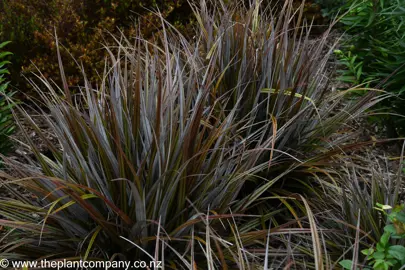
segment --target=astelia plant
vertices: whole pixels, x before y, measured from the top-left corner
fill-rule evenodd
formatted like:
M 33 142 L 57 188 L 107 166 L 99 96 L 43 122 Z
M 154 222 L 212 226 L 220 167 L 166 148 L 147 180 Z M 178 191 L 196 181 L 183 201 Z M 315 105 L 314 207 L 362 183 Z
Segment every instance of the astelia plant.
M 54 145 L 23 108 L 18 108 L 50 150 L 51 155 L 43 155 L 27 133 L 25 138 L 36 158 L 29 166 L 9 159 L 8 166 L 13 175 L 2 172 L 3 184 L 15 196 L 15 200 L 0 200 L 0 224 L 9 229 L 0 248 L 2 257 L 14 259 L 37 259 L 45 256 L 50 259 L 94 259 L 143 258 L 145 251 L 172 265 L 180 258 L 176 254 L 186 254 L 197 240 L 199 245 L 185 259 L 193 265 L 208 258 L 206 250 L 212 250 L 207 237 L 215 243 L 215 264 L 242 267 L 234 258 L 243 250 L 248 250 L 242 255 L 263 259 L 263 253 L 254 254 L 258 247 L 264 249 L 268 232 L 285 234 L 291 224 L 302 226 L 296 211 L 305 212 L 308 207 L 300 199 L 296 210 L 288 205 L 285 198 L 297 192 L 314 195 L 323 184 L 332 184 L 310 176 L 325 172 L 322 168 L 333 162 L 337 154 L 360 145 L 341 144 L 346 140 L 335 142 L 331 136 L 353 117 L 360 115 L 381 99 L 371 92 L 358 100 L 347 104 L 343 110 L 335 109 L 348 91 L 328 94 L 324 71 L 328 58 L 323 49 L 329 31 L 317 42 L 309 41 L 309 29 L 303 23 L 303 5 L 296 11 L 290 1 L 286 1 L 277 18 L 265 14 L 258 3 L 248 8 L 239 4 L 221 2 L 208 8 L 204 0 L 198 6 L 193 6 L 198 26 L 193 40 L 187 40 L 161 18 L 163 30 L 159 40 L 149 41 L 137 35 L 134 41 L 121 37 L 117 39 L 117 46 L 106 49 L 110 57 L 98 83 L 89 83 L 83 70 L 85 85 L 79 88 L 79 94 L 73 94 L 65 78 L 61 56 L 59 60 L 63 83 L 60 88 L 40 75 L 31 84 L 42 97 L 43 106 L 51 111 L 43 116 L 61 145 Z M 309 215 L 315 243 L 316 267 L 323 265 L 322 247 L 316 233 L 314 217 Z M 169 243 L 173 254 L 159 254 L 155 243 Z M 19 185 L 31 192 L 36 200 L 15 192 L 14 185 Z M 268 224 L 281 212 L 284 218 L 269 228 Z M 280 202 L 287 207 L 279 207 Z
M 9 137 L 14 131 L 15 127 L 12 115 L 11 106 L 12 106 L 8 99 L 11 97 L 12 93 L 8 91 L 8 87 L 7 76 L 9 72 L 7 68 L 7 65 L 11 64 L 10 61 L 6 60 L 7 56 L 11 55 L 11 53 L 6 51 L 1 51 L 5 46 L 11 42 L 4 42 L 0 44 L 0 154 L 5 154 L 10 150 L 11 146 L 11 142 Z M 2 162 L 0 157 L 0 166 Z

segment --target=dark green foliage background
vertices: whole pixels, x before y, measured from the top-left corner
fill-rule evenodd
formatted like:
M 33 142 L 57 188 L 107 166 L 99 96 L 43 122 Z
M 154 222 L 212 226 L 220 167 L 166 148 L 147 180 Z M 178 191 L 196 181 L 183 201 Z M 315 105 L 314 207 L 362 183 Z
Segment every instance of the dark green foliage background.
M 14 131 L 15 127 L 12 116 L 11 105 L 7 98 L 13 95 L 7 90 L 9 82 L 7 81 L 9 73 L 7 68 L 10 63 L 7 59 L 11 54 L 10 52 L 4 51 L 4 47 L 10 42 L 0 42 L 0 154 L 5 154 L 9 151 L 11 147 L 11 143 L 9 137 Z M 2 164 L 1 156 L 0 159 L 0 168 Z
M 0 40 L 13 40 L 13 45 L 10 49 L 13 53 L 12 84 L 22 90 L 28 89 L 26 81 L 21 74 L 28 75 L 38 69 L 46 76 L 55 80 L 60 77 L 55 42 L 55 31 L 59 40 L 66 50 L 62 50 L 62 56 L 65 60 L 64 64 L 69 86 L 75 86 L 80 82 L 81 74 L 77 65 L 70 57 L 69 53 L 84 66 L 91 80 L 95 80 L 98 76 L 94 69 L 103 68 L 105 53 L 102 49 L 103 45 L 111 43 L 112 39 L 109 33 L 118 33 L 118 28 L 128 36 L 133 36 L 138 29 L 136 25 L 139 20 L 142 26 L 141 31 L 146 38 L 150 38 L 153 32 L 157 31 L 160 24 L 157 16 L 152 16 L 152 11 L 158 8 L 166 19 L 186 32 L 191 19 L 192 13 L 187 1 L 181 0 L 149 0 L 145 1 L 131 0 L 48 0 L 2 0 L 0 4 Z
M 355 84 L 365 83 L 366 86 L 379 88 L 394 94 L 394 97 L 387 100 L 381 104 L 381 115 L 372 118 L 387 127 L 389 137 L 401 136 L 405 134 L 405 121 L 403 115 L 405 115 L 405 0 L 367 0 L 363 1 L 353 0 L 346 0 L 344 5 L 340 7 L 340 14 L 346 14 L 340 21 L 343 29 L 349 36 L 344 45 L 341 55 L 342 64 L 346 66 L 345 70 L 341 70 L 343 80 L 350 83 Z M 338 10 L 336 6 L 333 8 L 333 3 L 327 0 L 318 0 L 330 16 L 334 16 Z

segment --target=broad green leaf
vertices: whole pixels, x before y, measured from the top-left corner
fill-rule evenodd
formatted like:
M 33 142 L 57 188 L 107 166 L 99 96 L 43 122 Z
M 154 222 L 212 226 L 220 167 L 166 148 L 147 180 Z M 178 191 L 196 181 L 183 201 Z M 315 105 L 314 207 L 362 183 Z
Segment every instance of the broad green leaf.
M 370 249 L 365 249 L 361 251 L 361 253 L 367 256 L 372 255 L 374 253 L 374 249 L 372 248 L 368 248 Z
M 405 259 L 405 247 L 403 246 L 397 245 L 393 245 L 395 246 L 390 246 L 388 249 L 388 254 L 389 254 L 395 258 L 402 261 L 403 260 Z
M 405 224 L 405 213 L 401 212 L 399 213 L 397 213 L 396 218 L 397 220 Z
M 352 269 L 352 264 L 353 264 L 352 260 L 343 260 L 338 263 L 345 269 L 350 270 Z
M 378 251 L 374 253 L 373 256 L 376 260 L 381 260 L 385 258 L 385 253 L 382 251 Z
M 377 259 L 374 263 L 373 268 L 376 270 L 385 270 L 385 261 L 382 259 Z
M 391 233 L 392 234 L 396 234 L 397 231 L 396 230 L 394 225 L 392 224 L 388 224 L 390 225 L 386 225 L 384 228 L 384 231 L 387 232 Z
M 385 247 L 382 243 L 378 242 L 376 246 L 376 250 L 380 252 L 384 252 L 385 251 Z
M 380 241 L 378 242 L 381 243 L 384 247 L 387 246 L 388 243 L 390 238 L 391 234 L 390 232 L 384 232 L 383 236 L 382 234 Z

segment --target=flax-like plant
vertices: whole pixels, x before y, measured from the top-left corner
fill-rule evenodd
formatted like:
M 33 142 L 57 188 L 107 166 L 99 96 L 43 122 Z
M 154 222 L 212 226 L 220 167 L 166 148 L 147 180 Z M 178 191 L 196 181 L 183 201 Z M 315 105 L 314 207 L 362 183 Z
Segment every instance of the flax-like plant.
M 48 87 L 49 94 L 43 93 L 43 100 L 53 116 L 46 118 L 61 143 L 61 150 L 47 141 L 55 159 L 49 159 L 39 153 L 34 144 L 30 141 L 42 169 L 10 167 L 19 172 L 25 187 L 41 199 L 41 203 L 27 212 L 23 211 L 29 201 L 18 195 L 19 201 L 7 201 L 8 208 L 0 211 L 7 219 L 4 224 L 19 220 L 24 213 L 29 216 L 31 211 L 38 212 L 38 219 L 32 225 L 39 238 L 23 240 L 32 248 L 40 243 L 43 254 L 58 250 L 59 256 L 73 256 L 78 252 L 86 257 L 102 257 L 116 253 L 129 255 L 137 252 L 128 248 L 128 243 L 118 237 L 123 236 L 146 247 L 154 240 L 159 229 L 168 238 L 179 239 L 190 234 L 190 225 L 200 222 L 195 209 L 212 210 L 226 214 L 252 168 L 255 172 L 255 154 L 233 144 L 235 135 L 231 128 L 235 121 L 231 115 L 223 119 L 216 119 L 205 101 L 212 85 L 213 67 L 208 67 L 204 77 L 200 71 L 201 65 L 186 49 L 180 50 L 177 44 L 164 39 L 165 47 L 161 49 L 154 46 L 150 52 L 145 40 L 138 40 L 135 47 L 120 46 L 116 55 L 111 52 L 111 61 L 98 88 L 92 88 L 89 81 L 81 91 L 82 95 L 76 101 L 66 87 L 64 96 L 48 82 L 43 80 L 44 85 Z M 20 247 L 8 242 L 6 246 L 20 251 Z M 33 123 L 34 127 L 42 137 L 41 130 Z M 19 235 L 19 230 L 11 233 Z
M 190 241 L 199 241 L 199 246 L 186 261 L 201 260 L 215 261 L 219 265 L 237 263 L 234 255 L 242 250 L 265 247 L 271 219 L 273 230 L 288 234 L 290 226 L 297 226 L 313 235 L 315 263 L 317 269 L 324 264 L 321 241 L 316 234 L 315 220 L 305 199 L 291 193 L 315 193 L 321 181 L 309 181 L 306 176 L 320 174 L 336 154 L 355 146 L 338 144 L 330 140 L 332 134 L 350 119 L 360 114 L 379 100 L 372 92 L 339 111 L 334 110 L 346 93 L 330 94 L 327 90 L 324 69 L 327 59 L 324 47 L 328 32 L 317 43 L 309 40 L 309 27 L 302 27 L 303 8 L 294 11 L 291 1 L 287 1 L 277 17 L 273 17 L 257 3 L 248 9 L 237 5 L 225 5 L 222 1 L 209 7 L 202 1 L 200 6 L 193 6 L 198 23 L 194 41 L 188 41 L 162 19 L 163 30 L 158 41 L 150 42 L 137 35 L 133 40 L 117 39 L 117 46 L 105 48 L 111 55 L 98 84 L 91 84 L 83 71 L 85 84 L 75 96 L 67 85 L 60 59 L 63 87 L 59 88 L 39 75 L 39 83 L 30 81 L 42 97 L 43 107 L 49 108 L 51 115 L 43 114 L 61 144 L 54 145 L 23 109 L 19 108 L 51 151 L 51 157 L 43 155 L 28 135 L 26 139 L 37 159 L 29 165 L 8 161 L 8 167 L 14 174 L 2 172 L 3 184 L 17 199 L 0 200 L 1 225 L 9 229 L 1 246 L 2 256 L 14 259 L 47 257 L 52 259 L 71 258 L 98 259 L 139 258 L 145 254 L 132 243 L 152 254 L 157 253 L 156 239 L 164 241 L 180 254 L 189 254 Z M 16 193 L 12 185 L 19 185 L 30 191 L 37 200 Z M 215 239 L 215 256 L 210 260 L 204 250 L 211 248 L 207 239 Z M 298 216 L 307 212 L 310 229 L 305 229 Z M 179 257 L 174 252 L 170 255 L 166 254 L 163 260 L 174 263 Z M 217 234 L 209 236 L 206 220 Z M 287 222 L 274 218 L 282 212 Z M 258 256 L 266 261 L 263 251 Z M 296 199 L 288 203 L 286 197 Z
M 185 246 L 191 234 L 191 228 L 201 223 L 198 211 L 207 211 L 209 220 L 234 217 L 229 211 L 245 181 L 268 164 L 257 164 L 257 153 L 234 143 L 240 135 L 233 128 L 236 122 L 235 113 L 219 118 L 214 114 L 215 107 L 208 104 L 207 99 L 213 87 L 214 77 L 218 75 L 214 65 L 205 66 L 198 56 L 198 43 L 194 48 L 183 39 L 175 40 L 175 35 L 168 31 L 162 35 L 162 48 L 138 37 L 135 46 L 127 46 L 120 43 L 116 49 L 107 49 L 112 56 L 98 87 L 92 87 L 87 80 L 79 95 L 74 97 L 64 82 L 63 90 L 38 76 L 49 92 L 44 92 L 35 82 L 31 82 L 41 95 L 44 105 L 52 112 L 46 119 L 60 143 L 60 147 L 53 145 L 25 111 L 20 109 L 49 148 L 53 155 L 52 159 L 42 155 L 27 135 L 27 140 L 36 156 L 41 169 L 12 162 L 9 167 L 18 178 L 3 174 L 9 181 L 4 184 L 13 193 L 10 182 L 22 185 L 41 201 L 35 202 L 20 194 L 14 194 L 18 199 L 2 201 L 1 214 L 4 218 L 0 223 L 12 230 L 4 237 L 3 256 L 17 259 L 47 256 L 51 258 L 112 258 L 113 254 L 129 258 L 142 256 L 142 252 L 132 247 L 121 235 L 152 253 L 157 233 L 164 239 L 180 242 L 180 246 Z M 65 80 L 62 63 L 60 63 L 63 82 Z M 240 206 L 232 209 L 238 213 L 242 213 Z
M 354 88 L 338 93 L 331 93 L 325 68 L 332 48 L 327 46 L 328 35 L 333 25 L 320 37 L 315 39 L 310 37 L 311 27 L 303 18 L 304 4 L 295 10 L 291 1 L 286 1 L 276 16 L 258 4 L 247 10 L 237 4 L 231 7 L 222 5 L 212 6 L 203 5 L 193 7 L 199 26 L 201 42 L 200 51 L 208 66 L 214 65 L 219 74 L 216 78 L 214 87 L 210 93 L 209 104 L 215 106 L 218 118 L 224 118 L 232 114 L 237 121 L 234 129 L 242 134 L 238 143 L 256 152 L 259 162 L 268 162 L 268 168 L 259 175 L 266 179 L 271 179 L 281 174 L 288 168 L 296 166 L 298 174 L 301 180 L 307 175 L 321 172 L 324 165 L 332 161 L 331 157 L 362 144 L 346 144 L 349 135 L 337 140 L 331 140 L 331 135 L 361 114 L 370 107 L 386 97 L 370 90 L 367 95 L 354 102 L 343 101 L 347 93 L 362 90 Z M 271 181 L 263 188 L 261 178 L 254 178 L 254 191 L 248 199 L 256 198 L 275 183 Z M 283 189 L 290 191 L 298 189 L 307 189 L 307 184 L 300 186 L 295 174 L 292 181 L 284 181 Z M 336 109 L 341 104 L 347 104 L 341 109 Z M 288 188 L 290 182 L 294 187 Z

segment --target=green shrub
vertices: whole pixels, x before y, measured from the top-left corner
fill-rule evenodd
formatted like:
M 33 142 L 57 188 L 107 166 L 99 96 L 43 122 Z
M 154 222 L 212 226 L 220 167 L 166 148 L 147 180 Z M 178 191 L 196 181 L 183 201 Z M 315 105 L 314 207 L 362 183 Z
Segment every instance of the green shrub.
M 14 45 L 11 49 L 13 53 L 12 84 L 26 91 L 32 88 L 27 87 L 25 79 L 19 75 L 29 76 L 39 68 L 45 77 L 55 79 L 60 78 L 56 55 L 55 34 L 59 37 L 59 41 L 68 49 L 61 52 L 63 56 L 69 57 L 67 51 L 84 66 L 90 79 L 99 80 L 96 70 L 102 70 L 106 55 L 102 45 L 107 43 L 114 44 L 113 40 L 106 33 L 118 33 L 118 28 L 131 38 L 137 30 L 135 25 L 138 20 L 142 21 L 142 32 L 148 37 L 159 30 L 160 21 L 152 14 L 151 9 L 159 8 L 164 17 L 169 19 L 171 23 L 181 26 L 187 31 L 185 24 L 189 23 L 191 11 L 187 2 L 183 0 L 172 1 L 106 0 L 85 1 L 79 0 L 41 0 L 37 1 L 27 0 L 5 0 L 0 2 L 0 40 L 11 40 Z M 80 69 L 76 65 L 74 61 L 69 61 L 65 63 L 68 85 L 74 87 L 83 83 Z
M 349 1 L 345 8 L 350 11 L 341 21 L 350 37 L 347 41 L 343 54 L 342 63 L 347 63 L 344 57 L 351 53 L 350 63 L 352 67 L 362 67 L 357 69 L 353 69 L 349 68 L 343 71 L 345 80 L 354 83 L 367 83 L 372 87 L 380 88 L 394 94 L 393 98 L 386 100 L 383 104 L 386 115 L 379 116 L 379 120 L 387 125 L 388 122 L 389 135 L 394 137 L 405 134 L 404 104 L 405 92 L 405 11 L 403 7 L 405 6 L 405 1 L 401 0 L 389 0 L 385 1 L 369 0 L 364 1 Z
M 12 95 L 7 89 L 9 82 L 6 81 L 6 77 L 9 73 L 6 66 L 11 63 L 5 59 L 12 53 L 5 51 L 1 51 L 9 42 L 0 43 L 0 154 L 5 154 L 11 147 L 11 143 L 9 137 L 13 132 L 15 128 L 11 110 L 11 106 L 8 99 Z M 0 160 L 0 166 L 2 163 L 1 158 Z
M 322 15 L 325 17 L 332 18 L 338 14 L 343 10 L 344 10 L 347 4 L 348 0 L 315 0 L 315 3 L 319 4 L 321 7 Z
M 164 31 L 152 43 L 138 35 L 135 43 L 122 37 L 116 46 L 106 49 L 110 57 L 99 82 L 91 84 L 83 71 L 85 85 L 79 89 L 80 95 L 73 95 L 62 72 L 63 88 L 40 76 L 42 86 L 31 80 L 52 116 L 43 115 L 62 146 L 55 146 L 25 112 L 26 118 L 51 151 L 51 158 L 41 154 L 29 135 L 25 138 L 34 152 L 39 168 L 12 161 L 7 164 L 14 176 L 2 172 L 4 186 L 13 192 L 13 185 L 22 186 L 40 200 L 34 201 L 14 192 L 16 200 L 0 200 L 1 224 L 9 230 L 0 249 L 3 257 L 13 259 L 36 259 L 45 256 L 49 259 L 111 259 L 118 255 L 125 259 L 142 258 L 144 254 L 137 246 L 152 254 L 157 253 L 156 243 L 170 244 L 172 253 L 164 254 L 165 263 L 175 265 L 184 262 L 175 254 L 189 254 L 189 248 L 197 246 L 191 255 L 183 259 L 203 263 L 207 260 L 207 250 L 212 250 L 209 239 L 215 244 L 215 264 L 244 267 L 235 259 L 243 246 L 244 256 L 268 263 L 267 252 L 254 252 L 265 249 L 269 233 L 277 234 L 277 249 L 289 240 L 285 235 L 294 232 L 294 227 L 312 231 L 313 242 L 298 249 L 301 255 L 315 254 L 315 268 L 323 265 L 323 251 L 317 231 L 315 219 L 304 196 L 318 196 L 325 185 L 335 187 L 333 181 L 313 176 L 329 173 L 323 169 L 336 162 L 337 154 L 360 146 L 346 143 L 347 139 L 333 140 L 333 134 L 353 117 L 358 116 L 380 100 L 372 92 L 336 111 L 346 92 L 328 93 L 324 71 L 329 55 L 323 53 L 329 31 L 315 44 L 308 39 L 310 32 L 301 27 L 304 5 L 295 11 L 291 1 L 286 1 L 278 18 L 260 13 L 260 6 L 246 8 L 234 3 L 226 5 L 222 2 L 208 10 L 204 0 L 200 6 L 191 6 L 198 22 L 194 39 L 189 41 L 167 24 L 163 24 Z M 298 216 L 307 214 L 305 222 Z M 49 92 L 40 91 L 45 86 Z M 306 248 L 313 245 L 313 251 Z

